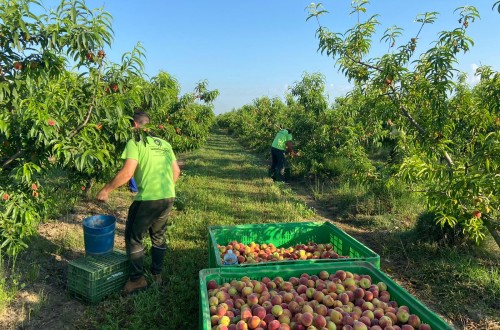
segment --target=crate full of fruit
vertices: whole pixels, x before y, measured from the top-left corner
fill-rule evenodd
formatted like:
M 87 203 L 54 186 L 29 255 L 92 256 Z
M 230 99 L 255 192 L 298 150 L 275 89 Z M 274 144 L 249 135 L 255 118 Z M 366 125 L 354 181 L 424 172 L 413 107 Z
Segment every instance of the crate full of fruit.
M 448 330 L 453 328 L 385 274 L 368 262 L 358 262 L 341 261 L 336 263 L 293 264 L 281 264 L 269 266 L 257 266 L 250 269 L 233 267 L 216 268 L 201 270 L 199 274 L 200 286 L 200 317 L 199 328 L 206 330 L 222 330 L 259 329 L 276 330 L 280 329 L 299 330 L 321 329 L 368 330 Z
M 329 222 L 296 222 L 292 223 L 276 223 L 229 226 L 212 226 L 208 228 L 209 250 L 209 267 L 246 267 L 260 265 L 270 265 L 288 263 L 313 263 L 346 261 L 364 261 L 372 263 L 375 267 L 380 268 L 380 257 L 368 247 Z M 235 253 L 238 263 L 227 266 L 223 259 L 227 253 Z

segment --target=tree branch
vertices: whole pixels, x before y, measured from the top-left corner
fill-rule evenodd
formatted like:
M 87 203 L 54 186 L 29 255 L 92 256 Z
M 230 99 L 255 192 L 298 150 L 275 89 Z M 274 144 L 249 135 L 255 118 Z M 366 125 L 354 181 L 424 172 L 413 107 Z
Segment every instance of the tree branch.
M 91 114 L 94 106 L 94 104 L 91 104 L 87 113 L 87 115 L 83 123 L 81 124 L 74 130 L 69 134 L 69 138 L 71 139 L 72 138 L 82 130 L 86 125 L 90 119 Z
M 376 66 L 363 62 L 359 60 L 354 59 L 349 55 L 345 53 L 344 52 L 344 56 L 346 56 L 349 60 L 353 62 L 364 66 L 378 71 L 380 72 L 384 71 L 382 69 Z
M 1 168 L 3 169 L 5 168 L 12 162 L 23 155 L 25 151 L 24 150 L 20 150 L 13 155 L 7 160 L 3 163 Z
M 100 80 L 102 72 L 102 61 L 99 65 L 99 72 L 97 80 L 96 88 L 94 92 L 93 98 L 90 106 L 85 119 L 83 123 L 81 124 L 69 134 L 69 138 L 71 139 L 72 138 L 82 130 L 86 125 L 90 119 L 95 103 L 97 94 L 98 84 Z

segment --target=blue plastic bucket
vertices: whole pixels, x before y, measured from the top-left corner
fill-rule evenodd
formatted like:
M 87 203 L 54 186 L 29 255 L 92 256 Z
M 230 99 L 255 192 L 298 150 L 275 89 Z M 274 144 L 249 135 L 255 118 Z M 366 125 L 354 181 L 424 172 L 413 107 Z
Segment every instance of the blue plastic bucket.
M 86 255 L 103 255 L 113 251 L 116 220 L 115 216 L 105 215 L 95 215 L 84 219 L 82 223 L 83 227 L 85 249 Z

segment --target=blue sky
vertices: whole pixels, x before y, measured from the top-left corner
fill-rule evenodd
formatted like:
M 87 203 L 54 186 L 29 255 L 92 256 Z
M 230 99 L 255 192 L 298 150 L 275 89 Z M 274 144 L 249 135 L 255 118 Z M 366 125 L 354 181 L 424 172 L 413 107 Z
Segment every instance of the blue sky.
M 320 72 L 325 75 L 330 100 L 347 92 L 351 87 L 333 65 L 334 60 L 317 52 L 316 23 L 313 19 L 306 22 L 308 1 L 296 0 L 209 1 L 205 0 L 190 1 L 186 0 L 171 1 L 149 0 L 86 0 L 89 7 L 102 7 L 113 16 L 114 44 L 106 52 L 112 60 L 118 61 L 123 53 L 132 49 L 139 41 L 146 49 L 146 73 L 152 77 L 162 70 L 168 72 L 178 80 L 184 93 L 192 91 L 198 81 L 208 79 L 210 89 L 219 89 L 220 95 L 215 104 L 216 114 L 240 107 L 261 96 L 283 97 L 288 87 L 301 79 L 304 72 Z M 497 71 L 500 67 L 500 13 L 492 11 L 493 0 L 462 1 L 456 0 L 437 1 L 423 0 L 414 1 L 402 0 L 373 0 L 368 6 L 368 15 L 379 14 L 380 34 L 389 26 L 396 25 L 405 29 L 402 44 L 417 33 L 419 26 L 414 21 L 417 14 L 429 11 L 440 12 L 437 22 L 424 30 L 417 49 L 425 49 L 434 40 L 439 31 L 458 27 L 458 15 L 452 12 L 459 6 L 472 5 L 478 8 L 482 19 L 469 25 L 469 33 L 476 43 L 472 51 L 460 58 L 460 70 L 471 73 L 474 67 L 481 64 L 492 66 Z M 356 16 L 349 16 L 351 0 L 332 0 L 322 2 L 329 13 L 321 19 L 323 25 L 336 32 L 344 32 L 356 22 Z M 387 50 L 387 45 L 378 43 L 379 35 L 374 45 L 374 55 L 378 55 Z M 44 2 L 50 7 L 55 1 Z

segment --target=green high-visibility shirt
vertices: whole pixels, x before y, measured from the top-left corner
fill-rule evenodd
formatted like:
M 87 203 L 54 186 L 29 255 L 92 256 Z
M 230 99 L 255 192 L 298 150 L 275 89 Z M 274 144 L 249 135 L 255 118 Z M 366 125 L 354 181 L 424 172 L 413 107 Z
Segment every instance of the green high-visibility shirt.
M 292 140 L 292 134 L 288 133 L 289 132 L 285 129 L 279 131 L 276 136 L 271 146 L 280 150 L 285 150 L 286 148 L 286 142 Z
M 172 165 L 176 158 L 171 146 L 168 142 L 159 138 L 147 136 L 147 143 L 132 139 L 128 141 L 126 147 L 121 156 L 122 159 L 133 159 L 139 161 L 133 177 L 137 183 L 138 193 L 133 200 L 140 201 L 158 200 L 175 197 L 175 184 L 173 178 L 173 172 Z

